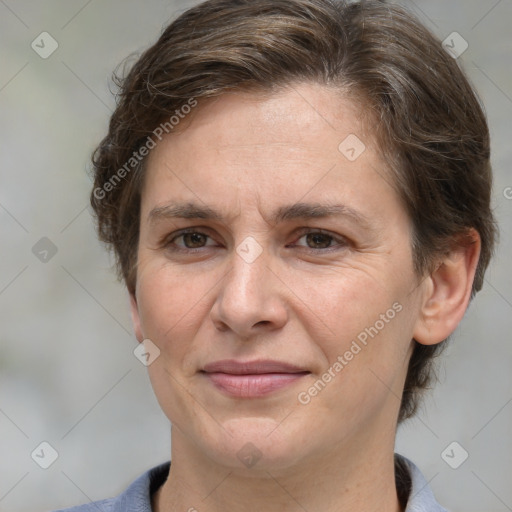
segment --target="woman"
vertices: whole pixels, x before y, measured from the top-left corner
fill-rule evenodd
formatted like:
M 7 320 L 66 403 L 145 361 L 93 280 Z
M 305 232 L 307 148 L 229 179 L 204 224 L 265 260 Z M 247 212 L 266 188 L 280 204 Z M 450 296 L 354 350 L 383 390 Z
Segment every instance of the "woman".
M 185 12 L 167 28 L 155 45 L 143 54 L 122 82 L 120 99 L 107 134 L 94 155 L 95 183 L 91 196 L 101 239 L 114 249 L 120 274 L 130 294 L 134 330 L 158 400 L 172 424 L 172 462 L 149 470 L 119 496 L 72 510 L 243 511 L 442 511 L 417 466 L 393 451 L 397 424 L 415 413 L 422 390 L 429 384 L 432 360 L 461 320 L 472 296 L 481 288 L 494 243 L 494 221 L 490 208 L 491 179 L 488 126 L 475 95 L 455 60 L 429 31 L 402 8 L 377 2 L 344 3 L 321 0 L 210 0 Z

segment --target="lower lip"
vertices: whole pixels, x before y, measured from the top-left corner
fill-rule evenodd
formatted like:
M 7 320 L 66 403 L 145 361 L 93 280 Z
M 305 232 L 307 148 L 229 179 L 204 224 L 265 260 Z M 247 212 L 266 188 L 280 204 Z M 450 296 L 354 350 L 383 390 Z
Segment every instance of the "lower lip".
M 278 373 L 260 374 L 238 375 L 213 372 L 215 373 L 204 373 L 209 380 L 220 390 L 229 395 L 244 398 L 254 398 L 263 396 L 288 386 L 296 382 L 310 372 L 292 373 Z

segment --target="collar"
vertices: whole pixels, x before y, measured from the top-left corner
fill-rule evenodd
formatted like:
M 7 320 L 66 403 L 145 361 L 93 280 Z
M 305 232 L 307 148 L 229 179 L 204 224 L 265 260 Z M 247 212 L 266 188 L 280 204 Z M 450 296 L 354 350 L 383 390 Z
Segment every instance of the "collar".
M 170 467 L 170 461 L 150 469 L 136 480 L 121 494 L 116 498 L 98 503 L 106 507 L 96 507 L 101 511 L 116 512 L 152 512 L 151 505 L 151 495 L 164 483 L 168 476 Z M 412 462 L 401 455 L 395 454 L 395 464 L 401 464 L 408 472 L 410 479 L 410 487 L 405 512 L 448 512 L 439 505 L 419 468 Z

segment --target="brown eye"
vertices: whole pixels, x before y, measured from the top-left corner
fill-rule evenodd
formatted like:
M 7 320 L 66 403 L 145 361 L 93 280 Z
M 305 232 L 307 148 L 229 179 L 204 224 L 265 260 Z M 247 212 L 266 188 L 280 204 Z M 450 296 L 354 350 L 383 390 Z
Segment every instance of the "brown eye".
M 194 232 L 192 233 L 185 233 L 176 238 L 182 237 L 184 243 L 187 248 L 195 248 L 202 247 L 206 243 L 207 235 L 201 234 L 203 233 Z
M 193 230 L 188 231 L 182 231 L 171 238 L 165 243 L 165 247 L 170 250 L 179 252 L 180 251 L 186 252 L 208 247 L 214 245 L 214 241 L 207 234 Z M 212 241 L 208 245 L 208 240 Z
M 316 230 L 311 230 L 311 229 L 303 232 L 302 236 L 295 242 L 295 246 L 302 247 L 307 250 L 314 251 L 344 249 L 349 245 L 347 240 L 341 236 L 336 236 Z M 298 242 L 303 239 L 305 239 L 305 244 Z
M 319 249 L 326 248 L 330 246 L 333 240 L 332 236 L 321 233 L 310 233 L 305 236 L 308 243 L 311 248 Z

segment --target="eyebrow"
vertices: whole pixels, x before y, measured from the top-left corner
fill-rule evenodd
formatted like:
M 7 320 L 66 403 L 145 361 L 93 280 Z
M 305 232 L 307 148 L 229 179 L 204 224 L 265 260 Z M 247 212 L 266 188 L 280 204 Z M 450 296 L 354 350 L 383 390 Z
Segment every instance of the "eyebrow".
M 367 229 L 371 229 L 372 225 L 367 217 L 356 210 L 346 205 L 339 204 L 306 203 L 301 202 L 293 204 L 282 206 L 275 211 L 270 217 L 269 222 L 274 224 L 297 219 L 311 219 L 333 217 L 346 217 Z M 153 224 L 160 220 L 177 218 L 188 219 L 199 219 L 223 221 L 224 217 L 221 213 L 205 205 L 202 205 L 192 202 L 181 203 L 177 202 L 155 207 L 148 213 L 148 223 Z

